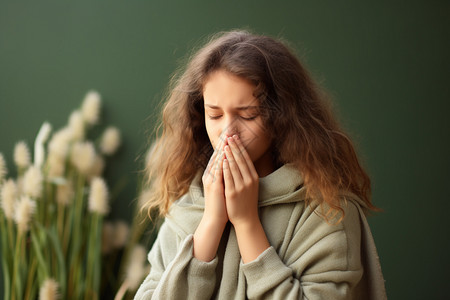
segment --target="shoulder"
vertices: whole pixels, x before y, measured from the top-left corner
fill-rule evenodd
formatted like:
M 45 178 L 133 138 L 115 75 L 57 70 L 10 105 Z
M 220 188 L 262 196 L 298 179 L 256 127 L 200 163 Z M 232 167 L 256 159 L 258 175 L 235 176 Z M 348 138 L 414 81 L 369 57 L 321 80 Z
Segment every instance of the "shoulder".
M 324 204 L 311 203 L 305 206 L 303 212 L 298 216 L 294 236 L 292 242 L 304 248 L 304 252 L 311 248 L 320 249 L 320 248 L 327 249 L 334 252 L 341 250 L 343 254 L 349 251 L 359 251 L 361 240 L 361 211 L 358 204 L 350 200 L 342 201 L 341 207 L 344 212 L 329 212 L 329 207 Z
M 345 215 L 341 221 L 337 222 L 340 217 L 336 216 L 331 222 L 326 220 L 323 215 L 327 210 L 323 207 L 317 204 L 305 205 L 303 212 L 297 221 L 295 230 L 289 242 L 286 254 L 288 264 L 291 263 L 295 273 L 299 276 L 303 276 L 309 274 L 320 274 L 325 273 L 331 270 L 338 271 L 361 270 L 361 259 L 360 255 L 361 239 L 361 228 L 359 214 L 359 210 L 356 203 L 348 201 L 348 204 L 343 204 L 343 208 Z
M 355 225 L 360 223 L 361 216 L 363 215 L 363 210 L 358 202 L 351 198 L 343 197 L 340 199 L 339 206 L 341 210 L 332 209 L 328 204 L 324 203 L 318 203 L 314 201 L 308 204 L 305 204 L 305 208 L 300 217 L 299 222 L 304 223 L 310 222 L 315 223 L 319 223 L 325 226 L 325 224 L 336 228 L 345 229 L 349 225 L 353 224 Z
M 188 235 L 193 233 L 197 227 L 201 219 L 204 210 L 204 206 L 195 201 L 196 199 L 192 197 L 191 192 L 189 192 L 173 203 L 170 209 L 168 214 L 165 219 L 166 226 L 172 230 L 174 234 L 178 235 L 182 240 Z

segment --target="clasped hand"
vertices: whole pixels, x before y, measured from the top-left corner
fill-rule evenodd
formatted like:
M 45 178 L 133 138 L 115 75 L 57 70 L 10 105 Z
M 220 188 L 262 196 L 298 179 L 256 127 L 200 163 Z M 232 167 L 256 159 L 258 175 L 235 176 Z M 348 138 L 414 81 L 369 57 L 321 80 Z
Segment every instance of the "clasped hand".
M 234 135 L 233 137 L 228 137 L 221 139 L 209 161 L 202 178 L 204 188 L 205 200 L 205 208 L 204 217 L 209 218 L 213 223 L 224 224 L 229 220 L 235 227 L 251 223 L 259 220 L 258 213 L 258 190 L 259 176 L 250 157 L 238 136 Z

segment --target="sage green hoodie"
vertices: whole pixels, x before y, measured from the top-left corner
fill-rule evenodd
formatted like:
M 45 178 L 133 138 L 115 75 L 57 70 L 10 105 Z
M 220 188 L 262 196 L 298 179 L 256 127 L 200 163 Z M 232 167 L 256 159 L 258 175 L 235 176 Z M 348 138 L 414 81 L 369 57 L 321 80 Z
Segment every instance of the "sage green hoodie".
M 135 299 L 265 299 L 365 299 L 386 299 L 384 282 L 375 245 L 364 212 L 366 208 L 363 202 L 351 194 L 342 194 L 342 200 L 345 217 L 341 222 L 337 223 L 339 216 L 327 223 L 321 215 L 322 209 L 318 204 L 305 205 L 305 190 L 302 186 L 302 179 L 299 172 L 289 165 L 285 165 L 264 178 L 260 178 L 259 189 L 260 218 L 271 246 L 252 262 L 244 264 L 241 259 L 235 231 L 232 225 L 228 224 L 223 234 L 216 257 L 210 262 L 202 262 L 193 257 L 193 235 L 203 215 L 204 201 L 200 175 L 196 177 L 188 193 L 172 205 L 169 215 L 162 226 L 148 258 L 151 265 L 150 273 L 139 288 Z

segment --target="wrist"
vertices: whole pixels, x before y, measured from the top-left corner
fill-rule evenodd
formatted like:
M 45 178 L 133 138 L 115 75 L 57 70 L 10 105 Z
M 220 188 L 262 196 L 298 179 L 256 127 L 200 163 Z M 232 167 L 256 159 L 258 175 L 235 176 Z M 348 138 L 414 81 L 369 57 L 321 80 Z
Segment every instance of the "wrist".
M 219 231 L 222 233 L 228 220 L 227 218 L 219 217 L 210 215 L 205 213 L 202 218 L 200 222 L 199 226 L 201 225 L 208 229 L 208 230 L 212 232 Z
M 257 219 L 249 220 L 246 222 L 240 222 L 235 225 L 234 226 L 242 259 L 245 264 L 254 260 L 263 252 L 271 246 L 268 240 L 263 227 L 258 217 Z
M 241 231 L 250 232 L 255 229 L 262 228 L 262 225 L 258 215 L 254 215 L 256 216 L 253 216 L 231 221 L 235 229 Z
M 221 220 L 206 217 L 204 216 L 201 221 L 196 230 L 194 234 L 194 242 L 193 253 L 194 257 L 202 261 L 208 262 L 214 259 L 216 255 L 217 251 L 226 223 L 219 221 Z

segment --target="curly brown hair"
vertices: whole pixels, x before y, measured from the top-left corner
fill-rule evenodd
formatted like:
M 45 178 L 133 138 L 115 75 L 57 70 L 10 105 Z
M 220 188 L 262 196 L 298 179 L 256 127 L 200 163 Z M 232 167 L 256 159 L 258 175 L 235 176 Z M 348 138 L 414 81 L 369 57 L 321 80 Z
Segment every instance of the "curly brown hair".
M 255 95 L 263 111 L 264 123 L 273 138 L 273 159 L 279 165 L 289 163 L 294 165 L 302 174 L 309 199 L 315 199 L 328 204 L 332 211 L 343 212 L 339 198 L 340 191 L 352 192 L 363 200 L 370 209 L 375 209 L 370 200 L 370 179 L 360 164 L 351 140 L 340 128 L 333 115 L 326 95 L 313 80 L 289 47 L 279 40 L 267 36 L 257 35 L 244 31 L 232 31 L 215 34 L 209 42 L 192 56 L 185 70 L 174 77 L 169 88 L 171 92 L 163 108 L 161 124 L 159 128 L 162 132 L 157 140 L 147 165 L 147 172 L 152 193 L 147 205 L 149 212 L 156 207 L 161 215 L 166 215 L 172 203 L 188 191 L 190 184 L 197 173 L 204 170 L 213 150 L 205 128 L 203 93 L 203 85 L 209 74 L 220 69 L 250 81 L 256 86 Z

